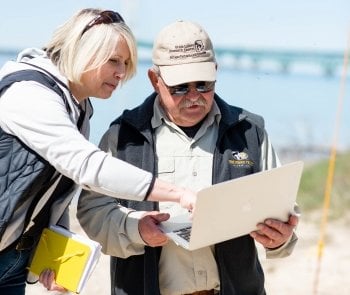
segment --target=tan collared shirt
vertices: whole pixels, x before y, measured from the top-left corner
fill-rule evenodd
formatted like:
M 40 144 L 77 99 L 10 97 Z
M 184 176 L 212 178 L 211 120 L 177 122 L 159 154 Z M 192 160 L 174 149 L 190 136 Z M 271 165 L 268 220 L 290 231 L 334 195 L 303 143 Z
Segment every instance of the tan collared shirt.
M 157 100 L 154 109 L 154 116 L 152 120 L 152 127 L 156 129 L 156 145 L 158 164 L 158 178 L 169 181 L 177 185 L 190 188 L 196 191 L 212 185 L 212 168 L 213 156 L 218 134 L 218 127 L 221 116 L 220 111 L 215 103 L 211 111 L 196 134 L 194 138 L 190 138 L 177 126 L 167 119 Z M 220 281 L 217 267 L 214 255 L 214 247 L 206 247 L 193 251 L 189 251 L 177 246 L 171 240 L 167 245 L 163 247 L 159 265 L 159 270 L 160 290 L 162 295 L 176 295 L 190 293 L 201 290 L 218 289 Z M 160 211 L 167 212 L 174 216 L 184 213 L 185 209 L 181 208 L 179 204 L 164 202 L 160 204 Z M 268 161 L 262 159 L 261 163 L 266 163 L 262 166 L 267 169 L 274 167 L 279 164 L 276 155 L 271 151 Z
M 190 138 L 177 126 L 168 120 L 160 108 L 155 107 L 155 114 L 152 120 L 152 125 L 156 130 L 156 144 L 159 178 L 196 191 L 211 185 L 212 181 L 212 170 L 213 154 L 218 134 L 218 122 L 220 118 L 220 112 L 215 104 L 210 113 L 196 134 L 194 138 Z M 162 295 L 186 294 L 201 290 L 215 289 L 219 287 L 219 277 L 217 267 L 214 256 L 214 247 L 207 247 L 192 251 L 188 251 L 174 244 L 171 240 L 166 246 L 163 246 L 159 264 L 159 270 L 160 290 Z M 167 202 L 160 202 L 160 211 L 167 212 L 174 216 L 187 212 L 178 204 Z

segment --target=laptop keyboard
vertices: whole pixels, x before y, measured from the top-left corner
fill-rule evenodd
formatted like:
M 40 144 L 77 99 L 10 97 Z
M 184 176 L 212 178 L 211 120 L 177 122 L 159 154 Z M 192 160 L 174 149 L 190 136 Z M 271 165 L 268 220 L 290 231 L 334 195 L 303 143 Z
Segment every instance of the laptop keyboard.
M 177 230 L 175 230 L 174 233 L 175 233 L 184 239 L 189 242 L 190 238 L 191 232 L 192 227 L 190 226 Z

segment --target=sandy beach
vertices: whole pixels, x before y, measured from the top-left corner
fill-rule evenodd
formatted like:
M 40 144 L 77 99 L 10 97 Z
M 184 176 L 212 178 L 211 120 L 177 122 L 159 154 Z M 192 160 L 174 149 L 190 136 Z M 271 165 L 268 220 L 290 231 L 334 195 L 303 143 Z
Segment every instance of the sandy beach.
M 327 224 L 324 250 L 318 261 L 318 243 L 320 232 L 320 225 L 321 213 L 315 213 L 311 216 L 303 216 L 297 230 L 299 240 L 294 252 L 291 256 L 286 258 L 269 260 L 265 259 L 263 250 L 258 246 L 262 264 L 265 271 L 266 281 L 266 290 L 268 295 L 350 295 L 349 273 L 350 263 L 350 253 L 348 246 L 350 243 L 350 237 L 348 227 L 350 223 L 350 216 Z M 99 295 L 110 294 L 109 265 L 109 256 L 102 255 L 96 268 L 89 280 L 86 287 L 81 294 L 84 295 Z M 40 284 L 27 286 L 27 294 L 34 295 L 48 294 L 55 295 L 59 293 L 46 291 Z M 72 230 L 84 235 L 74 216 L 74 208 L 72 211 Z M 319 272 L 316 271 L 319 264 L 321 266 Z

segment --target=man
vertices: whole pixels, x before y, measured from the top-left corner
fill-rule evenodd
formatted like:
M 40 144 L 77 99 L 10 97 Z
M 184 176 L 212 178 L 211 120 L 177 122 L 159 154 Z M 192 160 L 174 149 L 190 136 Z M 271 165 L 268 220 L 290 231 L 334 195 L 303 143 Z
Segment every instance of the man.
M 178 21 L 162 29 L 154 44 L 153 53 L 153 66 L 147 73 L 155 91 L 137 108 L 125 112 L 113 122 L 101 141 L 102 148 L 117 157 L 156 174 L 160 178 L 197 191 L 212 184 L 279 166 L 278 159 L 270 143 L 261 117 L 236 107 L 230 106 L 214 92 L 217 66 L 211 41 L 204 29 L 197 24 L 186 21 Z M 113 198 L 97 196 L 93 193 L 85 192 L 81 195 L 78 205 L 78 217 L 83 228 L 91 238 L 100 242 L 105 253 L 112 256 L 111 265 L 112 294 L 147 294 L 151 295 L 204 294 L 232 295 L 237 294 L 265 294 L 263 270 L 258 259 L 255 240 L 266 248 L 267 257 L 282 257 L 290 254 L 297 240 L 293 232 L 299 219 L 292 215 L 286 223 L 277 220 L 269 219 L 259 225 L 257 231 L 245 236 L 193 251 L 188 251 L 177 246 L 159 230 L 158 224 L 173 215 L 182 214 L 184 210 L 178 206 L 164 202 L 156 203 L 119 200 L 119 204 Z M 219 212 L 215 212 L 215 199 L 213 199 L 213 216 Z

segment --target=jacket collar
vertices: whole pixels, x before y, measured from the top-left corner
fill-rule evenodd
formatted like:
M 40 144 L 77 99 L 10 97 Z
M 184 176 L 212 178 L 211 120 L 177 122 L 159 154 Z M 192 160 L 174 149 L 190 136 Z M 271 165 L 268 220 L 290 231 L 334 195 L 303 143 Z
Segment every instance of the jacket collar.
M 153 108 L 157 93 L 153 92 L 150 96 L 148 96 L 142 104 L 132 110 L 128 110 L 124 111 L 122 116 L 120 119 L 124 121 L 133 126 L 148 138 L 147 134 L 149 133 L 151 122 L 153 115 Z M 243 109 L 230 105 L 222 99 L 215 93 L 214 98 L 218 106 L 221 113 L 221 120 L 220 125 L 227 127 L 234 125 L 243 120 L 248 116 L 243 113 Z M 118 122 L 120 120 L 118 119 L 111 124 L 111 125 Z

